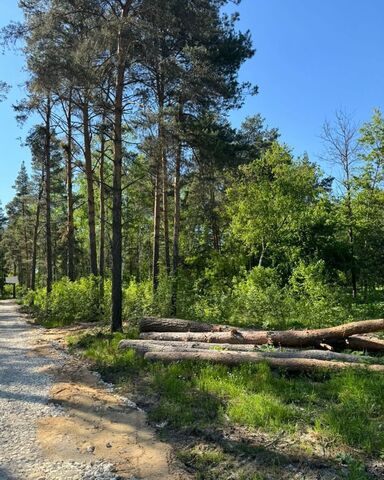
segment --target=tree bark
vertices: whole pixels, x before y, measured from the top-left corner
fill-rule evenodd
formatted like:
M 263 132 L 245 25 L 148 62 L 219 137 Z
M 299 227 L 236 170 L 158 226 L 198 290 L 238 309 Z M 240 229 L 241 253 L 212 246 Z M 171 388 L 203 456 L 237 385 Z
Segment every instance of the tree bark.
M 171 308 L 172 315 L 175 315 L 177 310 L 177 278 L 179 265 L 180 261 L 179 256 L 179 244 L 180 230 L 181 208 L 180 185 L 182 153 L 182 145 L 180 140 L 178 143 L 175 160 L 174 192 L 174 211 L 173 234 L 173 252 L 172 275 L 172 285 Z
M 67 194 L 67 276 L 71 281 L 75 281 L 75 263 L 74 259 L 75 251 L 75 239 L 74 216 L 73 184 L 73 174 L 72 151 L 72 95 L 70 91 L 68 103 L 67 120 L 68 141 L 67 150 L 66 180 Z
M 127 1 L 122 8 L 121 15 L 121 23 L 119 29 L 117 41 L 117 64 L 115 88 L 114 123 L 114 146 L 113 169 L 113 203 L 112 226 L 112 311 L 111 332 L 117 332 L 122 331 L 122 165 L 123 155 L 122 132 L 123 101 L 125 82 L 126 58 L 126 47 L 124 37 L 124 20 L 127 18 L 131 2 Z
M 319 350 L 300 350 L 278 351 L 257 351 L 255 346 L 251 345 L 215 344 L 215 345 L 199 342 L 166 342 L 146 340 L 122 340 L 117 347 L 121 350 L 132 349 L 141 354 L 152 352 L 171 351 L 175 352 L 196 351 L 202 351 L 206 350 L 213 351 L 227 351 L 252 352 L 256 354 L 261 358 L 304 358 L 322 360 L 342 361 L 350 363 L 357 363 L 372 362 L 374 359 L 370 357 Z
M 376 338 L 373 338 L 356 335 L 353 335 L 344 340 L 342 344 L 343 348 L 346 348 L 354 350 L 364 350 L 368 352 L 375 353 L 384 353 L 384 341 Z
M 209 351 L 195 351 L 173 352 L 169 351 L 159 352 L 149 352 L 145 354 L 144 359 L 151 361 L 161 361 L 165 363 L 170 363 L 180 361 L 208 361 L 212 363 L 223 364 L 229 366 L 235 366 L 247 363 L 265 363 L 274 368 L 281 368 L 291 371 L 306 372 L 310 372 L 321 369 L 321 370 L 338 371 L 351 368 L 383 373 L 384 371 L 384 365 L 365 365 L 358 363 L 353 363 L 322 360 L 303 358 L 288 358 L 262 357 L 259 353 L 245 352 L 221 351 Z
M 51 97 L 49 93 L 47 97 L 46 121 L 45 130 L 46 130 L 45 149 L 45 185 L 46 207 L 46 266 L 47 270 L 46 289 L 48 294 L 51 292 L 53 279 L 53 266 L 52 243 L 51 220 L 51 112 L 52 108 L 51 103 Z
M 168 277 L 171 273 L 170 247 L 169 237 L 168 200 L 168 165 L 166 152 L 164 146 L 162 148 L 162 190 L 163 212 L 163 220 L 164 238 L 164 242 L 165 262 L 166 270 Z M 161 141 L 164 142 L 164 139 Z
M 102 130 L 100 141 L 100 165 L 99 169 L 100 183 L 100 227 L 99 250 L 99 264 L 100 286 L 100 293 L 102 299 L 104 295 L 104 287 L 105 265 L 105 228 L 106 218 L 105 195 L 105 136 Z M 104 124 L 104 118 L 103 120 L 103 126 Z
M 153 235 L 153 246 L 152 269 L 152 278 L 153 292 L 157 292 L 159 281 L 159 276 L 160 234 L 160 202 L 161 198 L 160 179 L 160 165 L 156 159 L 155 170 L 154 196 Z
M 84 101 L 82 105 L 83 122 L 85 167 L 87 184 L 88 221 L 90 254 L 90 261 L 91 273 L 96 276 L 98 276 L 97 256 L 96 229 L 95 212 L 94 189 L 94 181 L 92 161 L 89 113 L 89 105 L 87 101 Z
M 215 343 L 248 344 L 252 344 L 259 345 L 268 344 L 276 346 L 295 347 L 300 347 L 321 346 L 321 344 L 337 344 L 344 341 L 349 337 L 360 334 L 373 332 L 384 330 L 384 319 L 379 319 L 351 323 L 329 328 L 310 330 L 300 330 L 296 331 L 292 330 L 282 331 L 259 331 L 234 329 L 227 331 L 205 332 L 201 333 L 197 332 L 186 332 L 142 333 L 139 338 L 149 340 L 174 341 L 189 341 Z
M 40 222 L 41 202 L 43 197 L 44 189 L 44 184 L 45 170 L 44 163 L 41 167 L 41 176 L 40 185 L 37 204 L 35 221 L 33 237 L 32 262 L 31 269 L 31 289 L 34 290 L 36 289 L 36 273 L 37 257 L 38 241 Z
M 210 324 L 172 318 L 145 317 L 139 320 L 139 327 L 141 332 L 210 332 L 216 327 Z

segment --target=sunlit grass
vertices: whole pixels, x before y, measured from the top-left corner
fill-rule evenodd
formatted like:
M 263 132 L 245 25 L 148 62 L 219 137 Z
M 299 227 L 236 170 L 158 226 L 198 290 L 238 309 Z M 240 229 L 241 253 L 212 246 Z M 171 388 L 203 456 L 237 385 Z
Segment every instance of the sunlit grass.
M 71 346 L 82 348 L 86 356 L 94 361 L 101 372 L 111 380 L 128 384 L 136 382 L 138 375 L 145 378 L 151 394 L 156 398 L 149 412 L 150 418 L 157 422 L 165 422 L 169 427 L 180 428 L 232 425 L 241 425 L 271 433 L 279 431 L 298 437 L 304 432 L 313 432 L 321 439 L 335 439 L 339 448 L 352 447 L 366 453 L 379 454 L 384 451 L 384 377 L 379 374 L 357 370 L 333 374 L 316 373 L 304 376 L 290 376 L 281 371 L 273 371 L 266 365 L 248 365 L 232 368 L 204 363 L 180 362 L 167 365 L 160 363 L 149 364 L 131 350 L 119 351 L 116 346 L 125 335 L 119 334 L 114 335 L 96 334 L 71 339 Z

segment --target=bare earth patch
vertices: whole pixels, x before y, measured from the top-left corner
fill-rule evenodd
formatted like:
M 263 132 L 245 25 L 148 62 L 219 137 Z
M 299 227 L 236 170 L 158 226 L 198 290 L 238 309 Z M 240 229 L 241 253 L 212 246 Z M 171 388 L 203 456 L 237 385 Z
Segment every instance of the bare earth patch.
M 183 480 L 191 477 L 182 472 L 173 457 L 172 448 L 167 444 L 158 440 L 154 432 L 147 423 L 146 414 L 126 399 L 110 392 L 94 373 L 89 371 L 83 360 L 66 356 L 62 367 L 52 372 L 55 376 L 55 382 L 50 393 L 51 402 L 63 406 L 66 416 L 39 419 L 37 437 L 46 457 L 55 461 L 93 462 L 104 461 L 114 465 L 117 477 L 127 479 L 164 480 Z M 56 329 L 52 331 L 45 331 L 36 345 L 35 354 L 63 355 L 57 349 L 71 329 Z

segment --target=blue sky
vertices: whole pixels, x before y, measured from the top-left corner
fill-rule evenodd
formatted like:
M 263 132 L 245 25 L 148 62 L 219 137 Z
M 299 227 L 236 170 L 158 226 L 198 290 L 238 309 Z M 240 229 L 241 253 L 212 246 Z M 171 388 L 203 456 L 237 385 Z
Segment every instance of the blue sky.
M 384 104 L 384 30 L 382 26 L 384 15 L 384 2 L 380 0 L 305 0 L 243 0 L 240 6 L 235 8 L 241 13 L 240 29 L 250 29 L 257 55 L 242 68 L 241 78 L 257 84 L 260 90 L 259 96 L 247 99 L 243 109 L 230 115 L 234 124 L 238 126 L 246 116 L 260 113 L 267 119 L 267 124 L 280 129 L 283 141 L 293 147 L 297 155 L 307 152 L 315 162 L 322 148 L 319 136 L 322 124 L 326 118 L 332 119 L 335 109 L 343 108 L 353 113 L 357 121 L 367 121 L 375 107 L 383 108 Z M 25 137 L 28 128 L 21 129 L 17 126 L 11 106 L 23 93 L 19 86 L 26 76 L 22 71 L 23 59 L 12 54 L 0 56 L 0 78 L 14 85 L 8 101 L 0 105 L 0 199 L 4 205 L 13 195 L 12 185 L 22 160 L 29 161 L 28 150 L 21 147 L 19 137 Z M 20 17 L 16 0 L 2 0 L 0 26 Z

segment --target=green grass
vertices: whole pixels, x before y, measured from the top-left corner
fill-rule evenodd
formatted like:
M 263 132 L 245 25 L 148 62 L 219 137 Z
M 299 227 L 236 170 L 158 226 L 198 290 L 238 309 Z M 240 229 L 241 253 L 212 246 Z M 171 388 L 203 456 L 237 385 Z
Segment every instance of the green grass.
M 150 420 L 156 423 L 164 423 L 166 430 L 182 432 L 206 431 L 239 425 L 272 435 L 283 433 L 284 438 L 290 438 L 309 455 L 314 452 L 314 445 L 319 442 L 333 444 L 333 459 L 348 470 L 341 478 L 348 480 L 364 480 L 369 479 L 360 460 L 345 456 L 350 454 L 361 459 L 367 455 L 382 456 L 384 452 L 384 375 L 362 370 L 344 371 L 340 373 L 325 373 L 317 372 L 310 375 L 289 375 L 282 371 L 273 371 L 265 364 L 254 365 L 248 364 L 233 368 L 205 363 L 181 362 L 165 365 L 161 363 L 148 363 L 131 350 L 119 351 L 117 347 L 119 341 L 128 336 L 119 334 L 112 336 L 102 332 L 70 338 L 71 348 L 81 348 L 86 356 L 95 362 L 97 368 L 107 380 L 118 384 L 131 391 L 139 385 L 140 397 L 145 399 Z M 244 444 L 239 451 L 203 450 L 184 450 L 180 454 L 196 471 L 197 479 L 213 479 L 219 462 L 221 471 L 226 470 L 226 455 L 258 455 L 255 446 Z M 309 434 L 314 443 L 309 445 L 301 441 L 303 434 Z M 254 477 L 247 471 L 245 478 L 263 479 L 262 473 L 256 472 Z M 336 459 L 336 451 L 345 457 Z M 211 471 L 213 476 L 208 476 L 207 471 Z

